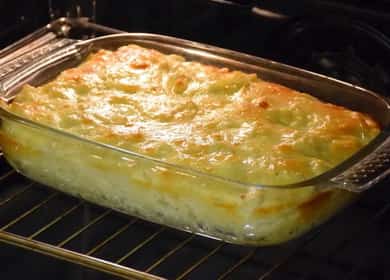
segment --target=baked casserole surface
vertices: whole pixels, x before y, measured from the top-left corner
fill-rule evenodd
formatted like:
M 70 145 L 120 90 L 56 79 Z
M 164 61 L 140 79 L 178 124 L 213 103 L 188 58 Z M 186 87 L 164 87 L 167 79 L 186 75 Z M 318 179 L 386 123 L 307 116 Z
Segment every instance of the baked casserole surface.
M 25 85 L 13 101 L 4 109 L 26 118 L 98 142 L 104 143 L 179 166 L 244 183 L 264 185 L 285 185 L 314 177 L 341 163 L 373 139 L 380 131 L 376 122 L 367 115 L 321 101 L 310 95 L 276 84 L 265 81 L 255 75 L 186 60 L 178 55 L 169 55 L 135 45 L 127 45 L 114 51 L 102 50 L 90 55 L 81 65 L 64 71 L 52 81 L 37 87 Z M 24 171 L 34 179 L 103 205 L 159 222 L 214 236 L 236 243 L 271 244 L 290 239 L 325 219 L 351 199 L 352 195 L 346 191 L 330 188 L 321 190 L 311 187 L 292 189 L 242 187 L 212 181 L 200 183 L 164 168 L 147 167 L 143 164 L 123 164 L 123 159 L 109 153 L 89 150 L 35 131 L 4 121 L 0 141 L 7 159 L 17 168 Z M 73 164 L 88 175 L 77 175 L 75 169 L 69 170 L 65 152 L 69 152 L 68 156 L 82 158 Z M 88 189 L 87 185 L 104 176 L 111 178 L 104 186 Z M 143 181 L 136 175 L 142 170 L 147 173 Z M 40 175 L 39 168 L 51 171 Z M 68 180 L 63 176 L 71 176 L 73 180 Z

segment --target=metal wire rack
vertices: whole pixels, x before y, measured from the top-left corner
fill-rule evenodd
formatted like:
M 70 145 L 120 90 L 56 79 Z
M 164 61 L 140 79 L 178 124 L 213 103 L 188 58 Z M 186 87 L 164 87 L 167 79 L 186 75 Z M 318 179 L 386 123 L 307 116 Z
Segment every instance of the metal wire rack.
M 384 262 L 379 260 L 386 250 L 384 244 L 390 240 L 390 228 L 388 224 L 390 216 L 390 190 L 386 187 L 388 180 L 371 191 L 366 193 L 360 201 L 317 230 L 301 238 L 283 245 L 259 248 L 237 246 L 175 230 L 126 216 L 66 195 L 31 181 L 14 171 L 1 156 L 0 161 L 0 240 L 54 257 L 62 259 L 127 279 L 367 279 L 372 279 L 374 270 L 376 274 L 375 279 L 381 279 Z M 372 261 L 367 261 L 368 256 Z

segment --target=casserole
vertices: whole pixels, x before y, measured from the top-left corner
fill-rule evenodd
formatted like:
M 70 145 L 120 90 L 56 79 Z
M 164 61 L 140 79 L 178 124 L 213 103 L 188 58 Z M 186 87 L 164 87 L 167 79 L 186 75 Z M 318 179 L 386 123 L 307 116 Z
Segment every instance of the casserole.
M 164 52 L 184 55 L 187 59 L 261 75 L 263 79 L 284 84 L 299 90 L 315 94 L 322 99 L 346 106 L 352 100 L 352 108 L 369 114 L 382 126 L 382 134 L 353 157 L 330 171 L 302 182 L 294 182 L 284 185 L 268 185 L 238 181 L 233 178 L 218 176 L 144 155 L 102 142 L 88 139 L 35 122 L 9 112 L 6 104 L 1 112 L 3 118 L 1 140 L 5 156 L 16 169 L 32 179 L 93 202 L 155 222 L 241 244 L 265 245 L 283 242 L 299 235 L 325 220 L 353 199 L 355 195 L 350 191 L 369 187 L 389 171 L 383 161 L 387 156 L 387 130 L 389 119 L 389 107 L 385 100 L 371 93 L 349 85 L 293 68 L 248 56 L 193 43 L 156 35 L 138 34 L 129 34 L 103 37 L 75 46 L 84 46 L 76 52 L 65 51 L 61 61 L 53 60 L 28 79 L 31 84 L 40 84 L 63 70 L 80 62 L 86 54 L 98 49 L 114 49 L 125 44 L 134 43 Z M 15 91 L 28 80 L 23 69 L 8 86 L 7 92 Z M 373 172 L 357 176 L 356 167 L 368 160 Z M 349 176 L 348 172 L 353 172 L 352 181 L 345 183 Z M 336 90 L 345 94 L 335 96 Z M 376 164 L 372 157 L 382 161 Z M 361 183 L 362 177 L 370 179 Z

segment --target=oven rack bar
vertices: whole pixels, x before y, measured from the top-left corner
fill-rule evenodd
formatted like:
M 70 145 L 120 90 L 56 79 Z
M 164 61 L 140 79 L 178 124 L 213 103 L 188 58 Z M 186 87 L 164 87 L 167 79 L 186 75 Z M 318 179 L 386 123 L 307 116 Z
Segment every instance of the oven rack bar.
M 28 249 L 50 256 L 94 269 L 127 279 L 138 279 L 163 280 L 164 278 L 159 277 L 126 267 L 118 265 L 88 256 L 76 252 L 58 248 L 58 247 L 48 244 L 30 239 L 4 231 L 0 231 L 0 240 L 9 244 Z

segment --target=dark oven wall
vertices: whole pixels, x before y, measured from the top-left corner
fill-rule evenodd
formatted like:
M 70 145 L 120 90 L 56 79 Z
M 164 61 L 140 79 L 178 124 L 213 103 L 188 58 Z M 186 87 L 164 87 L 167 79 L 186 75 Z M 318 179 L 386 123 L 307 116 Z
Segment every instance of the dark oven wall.
M 13 1 L 7 0 L 5 1 L 0 1 L 0 48 L 5 47 L 19 38 L 26 35 L 38 27 L 47 23 L 49 19 L 47 11 L 47 5 L 46 1 L 40 1 L 39 3 L 35 3 L 32 1 L 22 0 L 24 1 Z
M 383 94 L 388 94 L 390 87 L 390 3 L 384 0 L 370 1 L 347 0 L 339 1 L 270 1 L 238 0 L 234 1 L 220 0 L 188 0 L 184 1 L 172 0 L 115 1 L 101 0 L 80 0 L 66 1 L 53 0 L 36 2 L 26 1 L 1 1 L 0 34 L 1 47 L 8 43 L 59 16 L 88 16 L 99 23 L 132 32 L 148 32 L 170 35 L 241 51 L 293 65 L 341 79 L 373 90 Z

